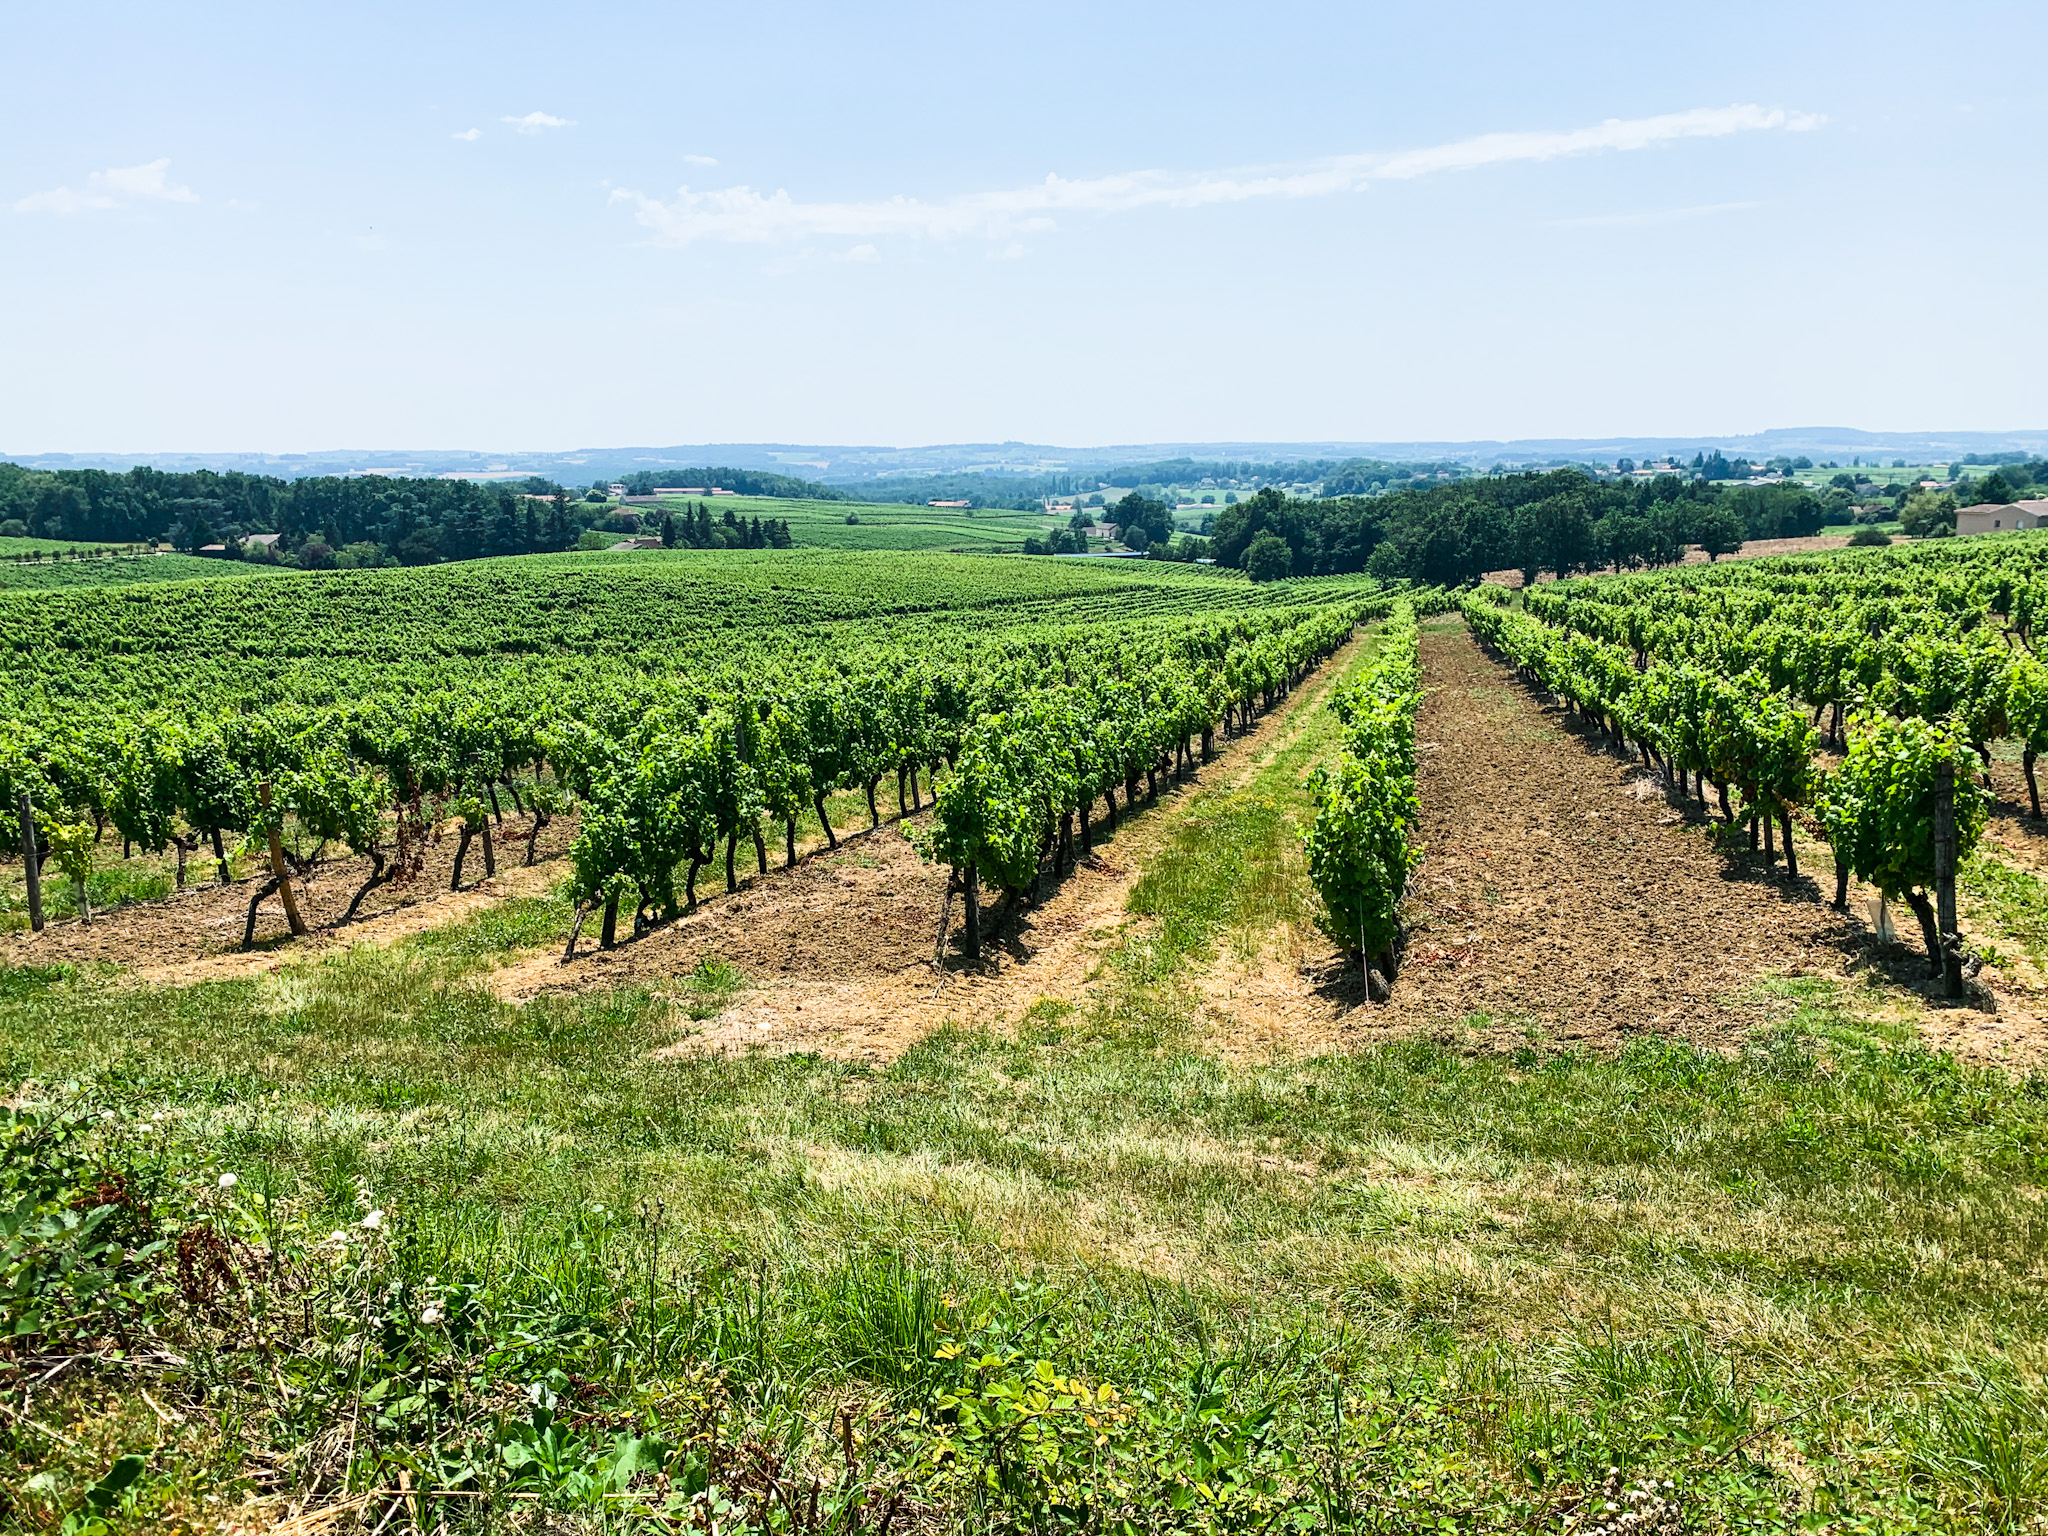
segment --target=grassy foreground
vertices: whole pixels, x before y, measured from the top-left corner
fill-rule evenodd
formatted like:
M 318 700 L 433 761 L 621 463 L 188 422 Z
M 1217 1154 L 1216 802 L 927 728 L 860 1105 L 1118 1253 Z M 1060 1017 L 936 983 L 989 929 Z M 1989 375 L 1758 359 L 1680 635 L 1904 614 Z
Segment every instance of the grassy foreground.
M 1210 955 L 1302 914 L 1292 825 L 1327 728 L 1306 704 L 1251 779 L 1197 792 L 1170 817 L 1131 925 L 1083 1003 L 945 1029 L 884 1068 L 810 1057 L 657 1055 L 744 980 L 715 965 L 671 988 L 502 1004 L 479 984 L 493 959 L 559 933 L 559 904 L 520 901 L 388 951 L 365 949 L 259 978 L 169 990 L 56 971 L 0 975 L 0 1069 L 19 1087 L 0 1116 L 0 1270 L 16 1332 L 0 1359 L 0 1525 L 43 1532 L 266 1528 L 295 1500 L 327 1512 L 306 1530 L 1505 1531 L 1611 1528 L 1632 1497 L 1647 1530 L 2031 1531 L 2048 1515 L 2047 1309 L 2048 1082 L 1973 1070 L 1909 1044 L 1868 999 L 1809 979 L 1778 986 L 1779 1024 L 1728 1056 L 1649 1039 L 1618 1056 L 1471 1057 L 1422 1041 L 1315 1059 L 1232 1066 L 1204 1052 L 1190 984 Z

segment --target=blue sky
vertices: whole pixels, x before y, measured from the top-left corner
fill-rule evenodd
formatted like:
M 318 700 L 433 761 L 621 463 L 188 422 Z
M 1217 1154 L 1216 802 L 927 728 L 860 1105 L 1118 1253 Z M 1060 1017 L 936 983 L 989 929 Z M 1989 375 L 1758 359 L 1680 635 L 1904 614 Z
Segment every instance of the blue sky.
M 10 86 L 0 101 L 0 450 L 19 452 L 568 446 L 733 441 L 912 443 L 1012 439 L 1072 443 L 1727 433 L 1817 422 L 1893 430 L 2048 425 L 2044 252 L 2048 6 L 2037 4 L 774 5 L 446 5 L 7 4 Z

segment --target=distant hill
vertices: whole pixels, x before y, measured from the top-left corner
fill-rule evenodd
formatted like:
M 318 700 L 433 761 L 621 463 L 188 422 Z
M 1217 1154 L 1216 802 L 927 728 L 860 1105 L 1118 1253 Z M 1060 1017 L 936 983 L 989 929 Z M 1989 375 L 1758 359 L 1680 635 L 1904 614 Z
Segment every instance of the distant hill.
M 1387 463 L 1535 466 L 1718 451 L 1756 461 L 1801 454 L 1817 459 L 1900 457 L 1919 462 L 2001 453 L 2048 454 L 2048 429 L 1876 432 L 1850 427 L 1798 427 L 1757 432 L 1465 441 L 1351 441 L 1160 443 L 1078 447 L 1018 442 L 947 444 L 911 447 L 742 443 L 580 449 L 562 452 L 439 450 L 334 450 L 299 454 L 219 453 L 4 454 L 0 457 L 30 468 L 126 470 L 138 464 L 172 472 L 206 469 L 297 479 L 312 476 L 369 474 L 513 481 L 536 476 L 576 488 L 648 475 L 658 485 L 702 483 L 689 475 L 759 472 L 811 488 L 753 493 L 816 496 L 828 485 L 862 496 L 908 497 L 924 487 L 907 483 L 919 477 L 989 476 L 1034 483 L 1041 476 L 1094 476 L 1117 483 L 1111 472 L 1178 461 L 1233 462 L 1272 466 L 1366 460 Z

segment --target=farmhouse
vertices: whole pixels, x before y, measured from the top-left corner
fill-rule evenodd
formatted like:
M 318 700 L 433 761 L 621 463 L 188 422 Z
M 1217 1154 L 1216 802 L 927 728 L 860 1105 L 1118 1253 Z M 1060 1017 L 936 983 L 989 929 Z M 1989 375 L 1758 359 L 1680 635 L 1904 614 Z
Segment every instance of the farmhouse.
M 1981 504 L 1960 509 L 1957 514 L 1957 534 L 1962 535 L 2021 529 L 2038 529 L 2048 524 L 2048 499 L 2030 499 L 2007 504 Z
M 972 507 L 972 502 L 966 499 L 950 500 L 942 500 L 937 499 L 928 501 L 928 506 L 935 508 L 960 509 L 966 509 Z

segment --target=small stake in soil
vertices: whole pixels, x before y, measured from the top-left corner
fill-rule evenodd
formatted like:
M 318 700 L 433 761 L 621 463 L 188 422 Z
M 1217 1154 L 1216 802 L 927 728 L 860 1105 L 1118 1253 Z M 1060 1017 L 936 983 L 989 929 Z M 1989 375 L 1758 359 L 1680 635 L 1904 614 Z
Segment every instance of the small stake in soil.
M 41 896 L 41 885 L 32 806 L 28 792 L 22 791 L 18 798 L 21 839 L 25 869 L 26 892 L 32 932 L 41 932 L 45 926 Z

